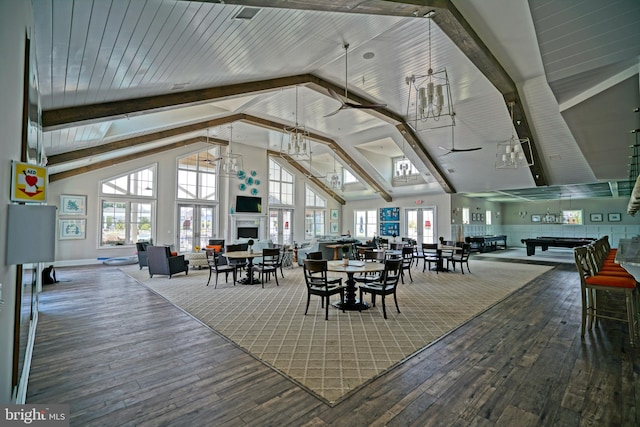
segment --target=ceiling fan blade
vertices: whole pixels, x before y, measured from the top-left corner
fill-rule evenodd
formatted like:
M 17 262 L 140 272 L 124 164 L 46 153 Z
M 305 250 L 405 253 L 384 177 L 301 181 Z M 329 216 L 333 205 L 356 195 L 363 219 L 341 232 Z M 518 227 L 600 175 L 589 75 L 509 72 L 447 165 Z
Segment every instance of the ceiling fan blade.
M 331 97 L 332 97 L 342 103 L 344 103 L 344 102 L 341 96 L 336 93 L 333 89 L 329 88 L 328 91 Z
M 358 109 L 368 109 L 383 108 L 387 106 L 387 104 L 356 104 L 348 102 L 346 102 L 343 104 L 351 108 Z
M 473 148 L 461 149 L 455 148 L 453 148 L 449 151 L 454 152 L 467 152 L 480 150 L 483 148 L 481 147 L 475 147 Z
M 345 108 L 344 103 L 341 107 L 334 111 L 322 117 L 329 117 L 335 115 L 339 112 Z

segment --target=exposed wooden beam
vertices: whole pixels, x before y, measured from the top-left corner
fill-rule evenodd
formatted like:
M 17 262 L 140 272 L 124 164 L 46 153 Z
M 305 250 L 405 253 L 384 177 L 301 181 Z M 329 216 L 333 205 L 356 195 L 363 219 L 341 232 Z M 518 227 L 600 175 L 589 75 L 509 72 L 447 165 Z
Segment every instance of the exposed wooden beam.
M 108 153 L 120 149 L 128 148 L 191 132 L 197 131 L 211 127 L 219 126 L 239 120 L 243 116 L 239 114 L 235 114 L 220 118 L 212 119 L 188 125 L 173 128 L 138 136 L 84 149 L 77 150 L 49 156 L 48 159 L 48 165 L 50 166 Z M 226 141 L 209 138 L 211 142 L 223 145 L 229 143 Z
M 346 205 L 346 201 L 336 193 L 321 180 L 313 176 L 309 176 L 309 171 L 303 166 L 295 160 L 289 156 L 285 154 L 271 150 L 267 150 L 267 155 L 271 156 L 275 156 L 281 158 L 285 160 L 293 167 L 308 178 L 310 180 L 328 194 L 335 200 L 342 205 Z
M 311 132 L 309 134 L 310 139 L 329 146 L 342 160 L 346 164 L 364 180 L 366 184 L 373 188 L 376 193 L 380 195 L 386 202 L 392 202 L 392 196 L 372 177 L 334 140 Z M 284 124 L 276 121 L 264 119 L 248 115 L 243 115 L 243 120 L 252 124 L 274 130 L 282 131 Z
M 49 175 L 49 182 L 54 182 L 63 179 L 68 178 L 103 168 L 119 164 L 127 161 L 139 159 L 141 157 L 154 155 L 166 151 L 201 142 L 207 142 L 206 138 L 202 136 L 197 136 L 199 137 L 192 138 L 155 148 L 131 154 L 121 156 L 108 160 L 92 163 L 89 165 Z
M 398 131 L 402 134 L 405 139 L 414 150 L 418 156 L 427 167 L 429 171 L 446 193 L 456 193 L 454 186 L 450 183 L 448 179 L 436 165 L 430 154 L 429 154 L 412 128 L 406 123 L 402 123 L 397 126 Z

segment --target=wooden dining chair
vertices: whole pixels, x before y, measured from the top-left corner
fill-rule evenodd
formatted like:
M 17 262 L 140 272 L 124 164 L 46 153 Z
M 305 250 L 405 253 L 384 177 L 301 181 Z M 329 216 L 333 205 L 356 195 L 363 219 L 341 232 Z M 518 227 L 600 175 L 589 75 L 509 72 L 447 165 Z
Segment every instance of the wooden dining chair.
M 385 262 L 385 268 L 382 273 L 380 280 L 375 282 L 363 284 L 359 286 L 359 293 L 360 301 L 363 301 L 363 294 L 367 293 L 371 294 L 372 302 L 372 306 L 376 306 L 376 295 L 381 295 L 382 299 L 383 313 L 384 318 L 387 319 L 385 296 L 393 294 L 397 311 L 400 312 L 397 300 L 397 296 L 396 292 L 399 279 L 401 275 L 403 259 L 387 259 Z
M 341 301 L 344 313 L 344 292 L 346 287 L 342 283 L 342 278 L 335 279 L 330 281 L 327 272 L 327 260 L 321 260 L 305 259 L 303 262 L 304 275 L 307 288 L 307 302 L 304 315 L 307 314 L 310 302 L 311 295 L 316 295 L 321 297 L 322 305 L 325 309 L 325 320 L 328 320 L 328 311 L 330 303 L 330 299 L 331 295 L 340 294 Z
M 280 266 L 279 261 L 281 252 L 279 248 L 264 248 L 262 256 L 262 261 L 257 264 L 253 266 L 253 270 L 259 273 L 262 286 L 264 288 L 265 281 L 269 279 L 272 273 L 275 277 L 276 285 L 279 286 L 278 277 L 277 273 Z
M 438 265 L 439 254 L 438 251 L 438 243 L 423 243 L 422 246 L 423 260 L 424 258 L 423 269 L 423 273 L 427 268 L 427 264 L 430 271 L 433 264 Z
M 456 264 L 459 262 L 462 274 L 464 274 L 463 264 L 466 264 L 468 272 L 470 273 L 470 271 L 468 262 L 471 250 L 471 245 L 467 243 L 462 243 L 462 249 L 456 250 L 451 256 L 447 258 L 447 268 L 449 267 L 449 263 L 453 264 L 453 270 L 456 271 Z
M 413 262 L 413 248 L 409 247 L 402 247 L 401 270 L 401 277 L 403 285 L 404 283 L 404 271 L 407 271 L 412 283 L 413 281 L 411 274 L 411 269 Z
M 213 249 L 206 249 L 206 254 L 207 260 L 209 267 L 209 277 L 207 283 L 208 287 L 213 273 L 215 273 L 215 284 L 214 288 L 217 288 L 218 280 L 218 275 L 224 272 L 225 276 L 225 281 L 228 282 L 228 277 L 229 273 L 232 273 L 233 283 L 234 287 L 236 285 L 237 271 L 236 267 L 230 264 L 229 263 L 226 257 L 217 252 Z

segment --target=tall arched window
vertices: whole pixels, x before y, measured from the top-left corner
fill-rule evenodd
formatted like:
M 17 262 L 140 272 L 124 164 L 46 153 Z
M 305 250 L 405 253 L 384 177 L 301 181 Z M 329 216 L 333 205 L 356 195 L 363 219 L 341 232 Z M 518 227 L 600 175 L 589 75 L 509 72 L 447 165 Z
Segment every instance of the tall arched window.
M 305 239 L 309 239 L 326 234 L 325 230 L 326 216 L 326 200 L 319 196 L 317 193 L 307 186 L 305 190 Z
M 293 213 L 294 181 L 294 176 L 277 162 L 277 161 L 270 157 L 269 164 L 269 237 L 273 242 L 281 244 L 292 244 L 292 239 L 293 221 L 294 217 Z

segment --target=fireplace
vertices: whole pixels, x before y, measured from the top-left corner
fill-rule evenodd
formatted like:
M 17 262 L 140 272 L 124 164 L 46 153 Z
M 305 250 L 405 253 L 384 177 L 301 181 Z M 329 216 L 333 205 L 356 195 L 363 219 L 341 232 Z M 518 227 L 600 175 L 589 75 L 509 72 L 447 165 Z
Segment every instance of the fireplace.
M 267 216 L 262 214 L 256 214 L 243 213 L 239 214 L 230 214 L 230 220 L 229 239 L 232 240 L 241 238 L 264 239 L 266 238 L 267 230 Z
M 257 239 L 259 234 L 259 228 L 257 227 L 237 227 L 237 238 L 248 238 Z

